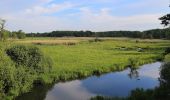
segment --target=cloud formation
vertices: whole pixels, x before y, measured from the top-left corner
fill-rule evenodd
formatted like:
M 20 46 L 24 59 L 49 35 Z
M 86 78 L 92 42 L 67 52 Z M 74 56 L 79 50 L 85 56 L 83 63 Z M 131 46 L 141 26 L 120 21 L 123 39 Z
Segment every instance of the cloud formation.
M 34 14 L 32 15 L 39 14 L 49 14 L 58 12 L 64 10 L 69 9 L 75 6 L 74 5 L 74 4 L 67 2 L 63 2 L 65 3 L 57 4 L 53 3 L 46 6 L 47 7 L 41 6 L 36 6 L 30 9 L 26 9 L 26 13 L 28 14 L 32 14 L 30 15 Z
M 12 31 L 21 29 L 27 32 L 44 32 L 56 30 L 84 30 L 101 31 L 124 30 L 143 30 L 155 28 L 162 28 L 158 19 L 161 16 L 167 13 L 169 9 L 168 6 L 168 0 L 111 0 L 90 0 L 92 1 L 86 0 L 81 1 L 79 0 L 27 0 L 29 1 L 23 0 L 4 0 L 0 2 L 0 10 L 1 14 L 0 17 L 7 20 L 6 28 Z

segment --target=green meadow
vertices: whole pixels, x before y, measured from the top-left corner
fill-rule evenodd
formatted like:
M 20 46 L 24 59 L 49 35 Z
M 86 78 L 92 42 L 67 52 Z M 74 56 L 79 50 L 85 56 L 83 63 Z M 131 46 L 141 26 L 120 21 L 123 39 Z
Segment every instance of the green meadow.
M 28 39 L 17 41 L 16 43 L 28 44 L 32 44 L 35 45 L 41 49 L 44 53 L 46 55 L 52 59 L 53 65 L 52 72 L 47 74 L 44 74 L 40 77 L 47 83 L 55 80 L 56 81 L 63 81 L 71 79 L 81 78 L 86 77 L 92 75 L 99 75 L 103 73 L 107 73 L 107 72 L 123 70 L 129 66 L 133 66 L 136 67 L 140 65 L 153 62 L 157 60 L 161 60 L 164 49 L 168 47 L 170 45 L 170 41 L 164 40 L 154 40 L 156 39 L 150 40 L 131 39 L 127 38 L 101 38 L 99 41 L 95 42 L 93 38 L 35 38 L 26 38 Z M 48 42 L 45 41 L 51 40 L 51 42 L 46 43 Z M 72 42 L 76 42 L 73 45 Z M 30 42 L 30 41 L 34 41 L 35 42 Z M 34 40 L 39 40 L 37 41 Z
M 141 65 L 154 62 L 156 61 L 160 61 L 164 59 L 164 55 L 166 48 L 168 48 L 170 44 L 170 40 L 165 40 L 151 39 L 153 40 L 145 39 L 118 38 L 98 38 L 100 39 L 82 37 L 84 38 L 67 37 L 59 38 L 42 38 L 29 38 L 23 39 L 17 40 L 19 39 L 13 39 L 0 43 L 0 72 L 4 74 L 0 77 L 1 81 L 0 82 L 2 85 L 0 89 L 0 99 L 4 98 L 8 100 L 15 98 L 15 97 L 24 93 L 30 91 L 34 84 L 48 84 L 76 79 L 81 79 L 90 76 L 95 75 L 99 75 L 115 71 L 119 71 L 123 70 L 128 67 L 138 68 Z M 165 55 L 165 61 L 169 61 L 169 55 Z

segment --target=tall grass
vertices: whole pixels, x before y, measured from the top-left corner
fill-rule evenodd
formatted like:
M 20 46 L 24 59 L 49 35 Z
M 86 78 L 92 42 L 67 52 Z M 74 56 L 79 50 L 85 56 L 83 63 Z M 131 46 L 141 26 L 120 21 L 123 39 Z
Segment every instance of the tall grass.
M 70 37 L 65 40 L 63 37 L 60 45 L 51 45 L 51 43 L 42 43 L 42 45 L 35 45 L 41 49 L 42 53 L 50 57 L 53 63 L 52 69 L 49 73 L 45 73 L 38 75 L 39 80 L 41 80 L 45 83 L 51 83 L 55 81 L 65 81 L 70 79 L 83 78 L 92 75 L 98 75 L 109 72 L 114 71 L 119 71 L 124 69 L 129 66 L 136 67 L 143 64 L 150 63 L 162 58 L 163 53 L 165 48 L 166 48 L 170 45 L 170 41 L 156 40 L 150 41 L 152 40 L 140 40 L 139 39 L 137 43 L 136 40 L 132 39 L 108 38 L 107 39 L 103 38 L 101 39 L 102 41 L 91 42 L 91 38 L 86 38 L 88 39 L 83 38 L 83 40 L 75 38 L 71 39 Z M 17 69 L 9 57 L 5 54 L 5 50 L 1 48 L 9 48 L 17 44 L 35 44 L 32 42 L 21 42 L 24 41 L 37 41 L 35 40 L 42 41 L 40 40 L 47 41 L 52 38 L 39 38 L 31 39 L 29 38 L 25 40 L 19 40 L 15 41 L 14 39 L 12 43 L 0 43 L 0 66 L 0 71 L 10 73 L 7 77 L 12 78 L 8 86 L 11 86 L 12 82 L 19 82 L 14 87 L 13 91 L 8 90 L 12 96 L 28 91 L 32 85 L 33 81 L 37 78 L 33 77 L 26 73 L 25 67 L 21 67 L 24 69 Z M 68 41 L 79 41 L 74 45 L 68 45 L 62 44 Z M 2 92 L 3 88 L 0 88 L 0 95 L 5 96 Z M 0 82 L 1 83 L 6 81 L 6 77 L 1 77 L 4 81 Z M 52 42 L 57 42 L 54 37 Z M 5 68 L 10 68 L 8 69 L 15 68 L 11 70 L 6 70 Z M 21 81 L 22 81 L 25 80 L 24 85 Z M 31 56 L 27 58 L 33 59 Z M 6 56 L 7 60 L 4 58 Z M 10 61 L 12 65 L 9 64 Z M 14 69 L 17 71 L 15 73 Z M 3 86 L 0 85 L 0 87 L 4 87 Z M 24 61 L 27 59 L 23 59 Z M 7 67 L 4 65 L 9 65 L 7 66 Z
M 58 45 L 54 46 L 48 45 L 43 45 L 37 46 L 47 55 L 51 57 L 54 63 L 53 71 L 50 75 L 44 76 L 42 76 L 48 80 L 49 80 L 47 76 L 49 76 L 53 78 L 55 78 L 55 80 L 65 80 L 84 77 L 95 74 L 99 74 L 113 71 L 122 70 L 126 68 L 128 66 L 135 66 L 135 67 L 143 64 L 150 63 L 162 58 L 163 57 L 161 57 L 164 51 L 164 48 L 167 48 L 170 43 L 170 41 L 156 40 L 151 41 L 147 40 L 146 41 L 142 40 L 137 43 L 136 44 L 135 40 L 129 39 L 122 39 L 124 40 L 118 39 L 110 39 L 106 40 L 102 39 L 104 40 L 100 42 L 89 42 L 87 41 L 81 42 L 73 46 L 63 45 Z M 140 47 L 144 50 L 141 52 L 137 51 Z M 122 47 L 126 49 L 121 49 Z

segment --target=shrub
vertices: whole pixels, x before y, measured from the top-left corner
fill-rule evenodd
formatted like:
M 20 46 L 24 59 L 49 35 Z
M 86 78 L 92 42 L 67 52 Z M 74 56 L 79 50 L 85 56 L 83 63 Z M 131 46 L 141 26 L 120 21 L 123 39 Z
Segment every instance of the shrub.
M 165 49 L 164 55 L 166 55 L 170 53 L 170 47 L 169 47 Z
M 170 83 L 170 62 L 168 62 L 164 64 L 161 68 L 162 68 L 161 71 L 161 79 L 165 80 L 163 81 L 166 82 Z
M 129 57 L 127 66 L 133 68 L 135 68 L 136 67 L 138 62 L 137 58 L 130 58 Z
M 25 66 L 31 69 L 37 73 L 41 73 L 48 72 L 50 71 L 52 67 L 52 63 L 50 59 L 45 57 L 43 53 L 41 52 L 39 48 L 31 46 L 17 45 L 15 46 L 14 46 L 8 49 L 7 50 L 6 52 L 10 57 L 16 64 L 16 66 Z
M 165 57 L 164 61 L 166 62 L 170 62 L 170 54 L 167 54 Z
M 14 87 L 15 89 L 14 83 L 15 85 L 14 73 L 15 75 L 15 67 L 12 62 L 5 54 L 2 49 L 1 47 L 0 49 L 0 100 L 2 97 L 3 99 L 5 95 L 7 95 L 11 94 L 11 93 L 13 89 Z
M 19 39 L 23 39 L 27 36 L 26 35 L 22 30 L 20 30 L 16 32 L 12 32 L 13 37 L 17 37 Z

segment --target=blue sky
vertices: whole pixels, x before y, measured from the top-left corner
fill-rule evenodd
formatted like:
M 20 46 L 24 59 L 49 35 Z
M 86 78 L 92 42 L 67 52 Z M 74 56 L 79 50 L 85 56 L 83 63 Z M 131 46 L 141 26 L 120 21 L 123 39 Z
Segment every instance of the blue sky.
M 46 32 L 56 30 L 82 30 L 101 31 L 124 30 L 145 30 L 155 28 L 162 28 L 158 19 L 158 18 L 167 13 L 169 13 L 170 9 L 168 6 L 170 2 L 169 0 L 1 0 L 0 5 L 0 18 L 7 19 L 6 28 L 12 31 L 21 29 L 26 32 Z

